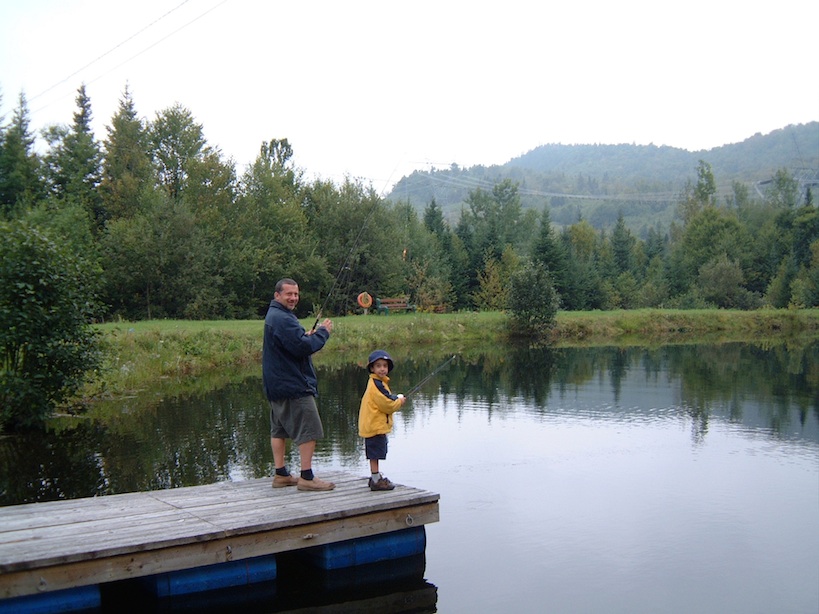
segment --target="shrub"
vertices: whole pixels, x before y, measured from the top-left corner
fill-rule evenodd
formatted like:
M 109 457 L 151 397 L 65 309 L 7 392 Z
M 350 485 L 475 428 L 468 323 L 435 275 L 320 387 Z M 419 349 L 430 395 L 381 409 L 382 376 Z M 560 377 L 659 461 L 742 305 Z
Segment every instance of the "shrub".
M 528 263 L 516 271 L 512 276 L 509 297 L 509 308 L 511 316 L 511 332 L 516 335 L 526 335 L 541 338 L 545 337 L 551 332 L 555 325 L 557 312 L 559 305 L 559 298 L 548 270 L 539 264 Z
M 39 425 L 50 415 L 56 405 L 77 391 L 88 371 L 97 368 L 101 362 L 95 333 L 90 326 L 90 321 L 97 309 L 96 292 L 99 276 L 86 261 L 59 247 L 34 228 L 23 223 L 0 223 L 0 375 L 0 428 L 15 429 Z

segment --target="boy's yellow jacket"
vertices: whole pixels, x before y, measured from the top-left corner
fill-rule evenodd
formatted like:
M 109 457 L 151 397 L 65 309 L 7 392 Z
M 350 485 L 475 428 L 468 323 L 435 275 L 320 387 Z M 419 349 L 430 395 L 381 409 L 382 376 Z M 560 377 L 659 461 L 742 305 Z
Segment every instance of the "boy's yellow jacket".
M 392 414 L 401 407 L 401 403 L 397 396 L 391 393 L 389 386 L 389 376 L 380 377 L 374 373 L 370 373 L 370 378 L 365 392 L 361 401 L 359 416 L 359 436 L 366 438 L 381 434 L 388 434 L 392 429 Z

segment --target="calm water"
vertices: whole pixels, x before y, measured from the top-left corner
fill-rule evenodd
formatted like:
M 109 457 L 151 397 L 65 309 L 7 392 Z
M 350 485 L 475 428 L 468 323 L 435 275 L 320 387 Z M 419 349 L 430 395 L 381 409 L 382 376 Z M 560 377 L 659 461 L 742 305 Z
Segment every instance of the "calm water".
M 440 493 L 441 521 L 427 526 L 427 549 L 416 578 L 389 581 L 343 593 L 326 584 L 323 602 L 346 602 L 370 593 L 431 596 L 433 605 L 420 606 L 418 611 L 461 612 L 699 612 L 815 613 L 819 611 L 819 343 L 771 346 L 737 344 L 628 349 L 511 350 L 503 354 L 463 353 L 398 413 L 383 472 L 393 480 Z M 61 421 L 46 437 L 0 439 L 0 503 L 9 504 L 262 477 L 271 473 L 267 415 L 258 377 L 212 393 L 161 402 L 133 399 L 108 407 L 105 420 Z M 366 476 L 367 466 L 356 428 L 358 401 L 367 381 L 363 369 L 353 364 L 333 367 L 319 363 L 320 405 L 328 435 L 317 452 L 316 471 L 341 469 Z M 397 351 L 392 390 L 407 390 L 449 356 L 402 357 Z M 253 603 L 261 611 L 278 602 L 261 597 Z M 287 607 L 315 604 L 316 595 L 304 596 L 305 602 L 290 601 Z

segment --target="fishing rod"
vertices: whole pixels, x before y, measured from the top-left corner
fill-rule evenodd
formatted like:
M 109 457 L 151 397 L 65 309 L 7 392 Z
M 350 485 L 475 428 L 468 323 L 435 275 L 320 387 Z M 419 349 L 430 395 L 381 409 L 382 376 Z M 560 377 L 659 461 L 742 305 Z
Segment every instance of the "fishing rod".
M 311 331 L 315 331 L 323 312 L 327 305 L 343 273 L 350 270 L 349 262 L 372 216 L 375 212 L 387 188 L 391 179 L 398 167 L 396 166 L 387 181 L 381 192 L 375 200 L 351 247 L 338 272 L 335 277 L 331 288 L 317 313 L 316 319 L 312 327 Z
M 365 219 L 363 224 L 339 270 L 334 279 L 332 286 L 319 310 L 315 321 L 311 330 L 315 331 L 323 312 L 327 305 L 340 280 L 343 273 L 350 270 L 349 263 L 352 256 L 362 236 L 364 231 L 367 226 L 381 199 L 381 196 L 379 196 Z
M 408 397 L 416 392 L 426 383 L 434 376 L 450 363 L 457 355 L 453 355 L 445 361 L 440 365 L 433 371 L 426 376 L 426 377 L 404 394 L 404 397 Z

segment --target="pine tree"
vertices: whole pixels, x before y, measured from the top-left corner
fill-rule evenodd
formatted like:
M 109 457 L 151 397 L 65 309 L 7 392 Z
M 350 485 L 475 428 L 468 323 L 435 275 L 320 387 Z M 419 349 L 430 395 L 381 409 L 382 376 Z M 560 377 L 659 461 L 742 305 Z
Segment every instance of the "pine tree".
M 30 130 L 29 112 L 25 96 L 22 92 L 18 100 L 18 106 L 14 111 L 11 123 L 4 132 L 0 152 L 0 212 L 7 217 L 19 209 L 29 207 L 42 198 L 44 194 L 44 188 L 40 173 L 41 162 L 34 150 L 34 136 Z
M 633 267 L 633 251 L 636 244 L 636 240 L 628 229 L 625 224 L 622 211 L 618 214 L 618 218 L 610 239 L 614 264 L 617 274 L 620 274 L 632 271 Z
M 60 201 L 79 204 L 92 215 L 98 227 L 102 226 L 105 217 L 98 188 L 101 177 L 101 149 L 95 138 L 91 124 L 92 116 L 90 99 L 86 93 L 85 84 L 79 88 L 76 100 L 77 107 L 71 127 L 59 126 L 52 126 L 45 132 L 52 148 L 46 157 L 47 176 L 51 193 Z
M 131 92 L 126 86 L 117 111 L 107 129 L 108 136 L 105 142 L 105 156 L 102 168 L 102 176 L 100 191 L 108 219 L 116 219 L 122 217 L 132 217 L 141 207 L 145 193 L 153 188 L 155 181 L 153 168 L 148 150 L 147 131 L 143 121 L 138 118 Z
M 566 254 L 563 243 L 557 235 L 552 227 L 549 208 L 545 207 L 541 213 L 540 230 L 533 247 L 532 260 L 545 268 L 549 273 L 555 288 L 559 294 L 563 295 L 567 290 L 567 269 Z

